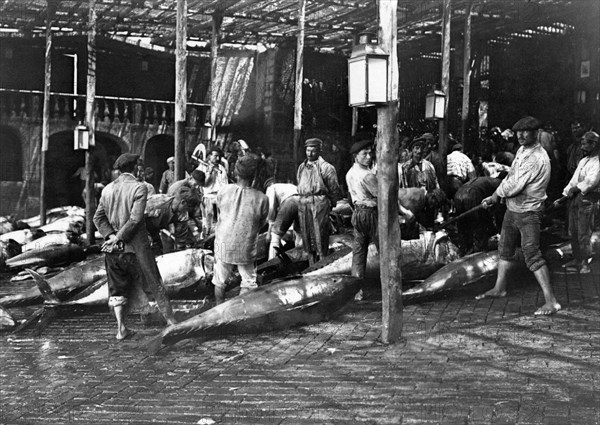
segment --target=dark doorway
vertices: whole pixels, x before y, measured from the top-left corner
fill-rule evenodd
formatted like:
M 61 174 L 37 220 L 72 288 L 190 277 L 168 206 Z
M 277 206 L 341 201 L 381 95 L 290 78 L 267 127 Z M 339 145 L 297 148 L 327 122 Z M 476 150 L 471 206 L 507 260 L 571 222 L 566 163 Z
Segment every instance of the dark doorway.
M 149 139 L 146 144 L 144 151 L 144 163 L 146 167 L 152 167 L 154 170 L 154 179 L 150 183 L 154 185 L 157 190 L 163 173 L 168 167 L 166 162 L 167 158 L 174 155 L 174 137 L 170 135 L 158 135 Z
M 23 181 L 22 154 L 22 150 L 20 138 L 17 132 L 6 126 L 2 126 L 0 129 L 0 181 Z
M 85 156 L 84 151 L 73 149 L 73 133 L 68 131 L 52 134 L 49 143 L 49 148 L 46 158 L 46 199 L 47 207 L 51 208 L 59 206 L 72 205 L 84 206 L 82 194 L 86 174 L 81 174 L 85 166 Z M 110 136 L 97 132 L 95 138 L 96 144 L 92 157 L 95 182 L 110 183 L 110 172 L 114 161 L 123 151 L 117 140 Z

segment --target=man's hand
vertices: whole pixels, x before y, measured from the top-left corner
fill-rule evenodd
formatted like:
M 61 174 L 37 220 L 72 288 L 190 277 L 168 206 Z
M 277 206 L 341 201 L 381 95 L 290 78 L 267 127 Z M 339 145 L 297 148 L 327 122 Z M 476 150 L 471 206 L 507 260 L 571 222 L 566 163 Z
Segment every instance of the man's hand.
M 101 249 L 102 252 L 112 253 L 118 246 L 119 241 L 114 233 L 109 236 L 107 240 L 102 244 Z
M 487 209 L 497 203 L 499 199 L 499 196 L 494 192 L 492 195 L 482 200 L 482 203 L 483 207 Z
M 575 186 L 570 188 L 567 194 L 568 199 L 572 199 L 578 195 L 582 191 L 577 187 Z

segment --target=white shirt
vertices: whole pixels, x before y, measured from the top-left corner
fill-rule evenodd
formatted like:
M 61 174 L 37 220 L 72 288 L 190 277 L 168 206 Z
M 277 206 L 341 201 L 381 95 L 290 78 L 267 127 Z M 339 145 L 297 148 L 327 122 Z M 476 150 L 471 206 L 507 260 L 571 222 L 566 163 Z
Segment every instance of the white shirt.
M 587 156 L 581 159 L 571 179 L 563 191 L 563 195 L 566 196 L 572 187 L 577 187 L 583 195 L 585 195 L 590 192 L 600 192 L 600 160 L 598 155 L 593 156 Z

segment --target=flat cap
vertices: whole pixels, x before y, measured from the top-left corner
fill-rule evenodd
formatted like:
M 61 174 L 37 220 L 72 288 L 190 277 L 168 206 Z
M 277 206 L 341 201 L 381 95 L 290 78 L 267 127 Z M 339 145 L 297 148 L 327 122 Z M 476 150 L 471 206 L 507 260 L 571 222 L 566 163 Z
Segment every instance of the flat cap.
M 411 151 L 415 146 L 420 146 L 422 147 L 426 145 L 426 142 L 424 138 L 418 137 L 411 142 L 410 147 Z
M 171 162 L 174 162 L 175 160 L 176 159 L 172 156 L 168 157 L 166 161 L 167 163 L 167 164 Z
M 259 156 L 252 154 L 248 154 L 243 156 L 236 161 L 235 167 L 235 171 L 238 176 L 242 178 L 247 179 L 251 178 L 255 175 L 259 162 Z
M 519 131 L 536 130 L 540 128 L 542 124 L 536 117 L 528 116 L 521 119 L 514 124 L 512 128 L 513 131 Z
M 587 140 L 598 142 L 600 137 L 599 134 L 593 131 L 589 131 L 584 134 L 583 138 Z
M 310 138 L 305 141 L 305 147 L 317 147 L 322 148 L 323 142 L 321 139 L 317 138 Z
M 115 161 L 113 168 L 117 170 L 130 169 L 134 168 L 140 156 L 139 154 L 126 153 L 119 156 Z
M 434 140 L 435 138 L 433 134 L 431 133 L 425 133 L 420 136 L 420 139 L 425 140 Z
M 350 154 L 355 154 L 359 152 L 364 148 L 372 146 L 374 142 L 372 140 L 368 139 L 363 139 L 356 142 L 351 146 L 350 150 Z
M 246 150 L 250 149 L 248 144 L 242 139 L 240 139 L 237 141 L 240 146 L 241 149 Z
M 458 143 L 457 143 L 452 146 L 451 151 L 462 151 L 463 147 L 462 144 Z

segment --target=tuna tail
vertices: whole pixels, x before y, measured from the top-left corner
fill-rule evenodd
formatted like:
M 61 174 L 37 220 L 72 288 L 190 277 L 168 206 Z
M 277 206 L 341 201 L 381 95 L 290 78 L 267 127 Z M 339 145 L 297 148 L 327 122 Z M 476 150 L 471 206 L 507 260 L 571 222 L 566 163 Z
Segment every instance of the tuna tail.
M 45 302 L 53 304 L 59 304 L 60 301 L 51 288 L 50 284 L 39 274 L 33 270 L 29 269 L 25 269 L 32 277 L 36 283 L 41 294 L 45 301 Z
M 275 247 L 275 248 L 277 255 L 284 267 L 288 268 L 293 265 L 293 261 L 291 259 L 285 252 L 281 247 Z

